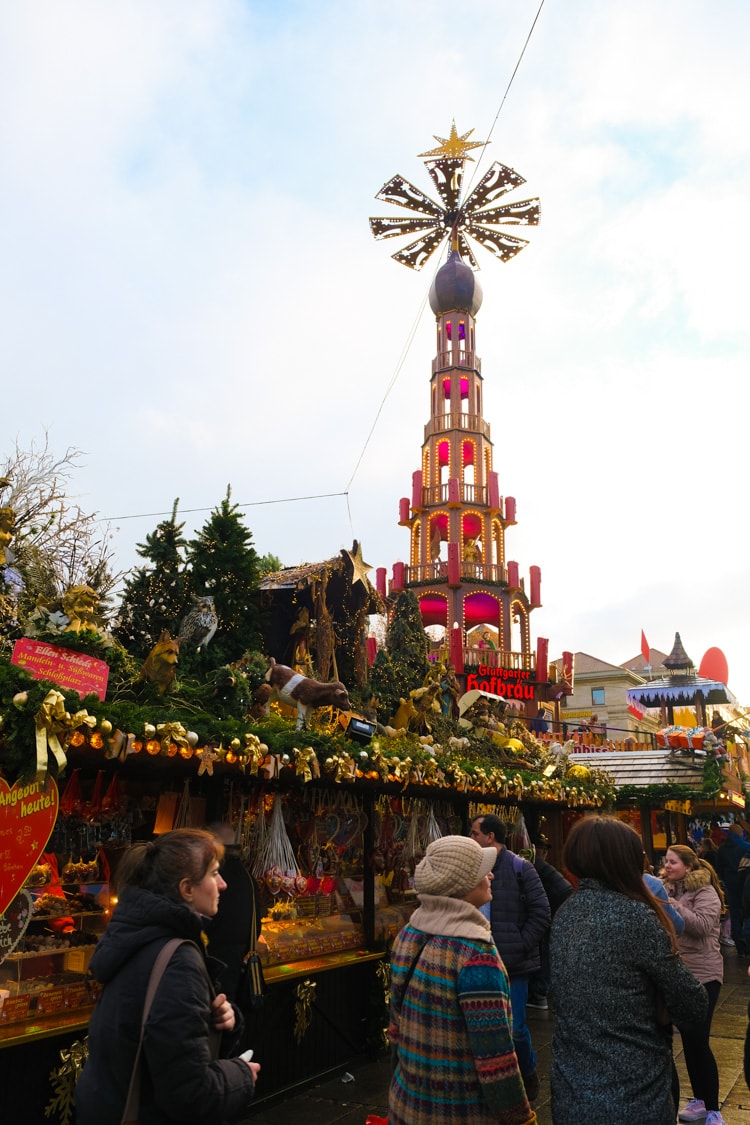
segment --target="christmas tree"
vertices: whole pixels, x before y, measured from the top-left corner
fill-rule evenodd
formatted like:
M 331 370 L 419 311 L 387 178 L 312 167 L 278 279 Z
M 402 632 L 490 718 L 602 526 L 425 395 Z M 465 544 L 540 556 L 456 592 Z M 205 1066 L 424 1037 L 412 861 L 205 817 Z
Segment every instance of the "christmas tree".
M 370 685 L 377 702 L 380 721 L 386 721 L 394 715 L 401 698 L 407 697 L 410 691 L 422 686 L 429 667 L 428 657 L 429 639 L 423 628 L 418 601 L 411 591 L 404 591 L 397 596 L 387 633 L 385 651 L 379 650 L 371 671 Z
M 252 536 L 236 506 L 231 503 L 231 487 L 226 497 L 212 513 L 196 539 L 188 544 L 187 552 L 192 592 L 195 598 L 212 597 L 218 618 L 218 628 L 211 642 L 198 654 L 183 647 L 180 656 L 180 667 L 211 669 L 239 660 L 244 653 L 262 647 L 257 596 L 259 581 L 259 557 L 252 544 Z
M 190 602 L 189 576 L 186 570 L 186 542 L 182 535 L 184 523 L 176 523 L 178 500 L 176 498 L 170 519 L 161 522 L 153 532 L 146 537 L 146 543 L 137 545 L 138 554 L 149 561 L 150 566 L 140 567 L 126 581 L 115 635 L 132 654 L 142 658 L 146 657 L 165 628 L 175 637 L 180 619 Z

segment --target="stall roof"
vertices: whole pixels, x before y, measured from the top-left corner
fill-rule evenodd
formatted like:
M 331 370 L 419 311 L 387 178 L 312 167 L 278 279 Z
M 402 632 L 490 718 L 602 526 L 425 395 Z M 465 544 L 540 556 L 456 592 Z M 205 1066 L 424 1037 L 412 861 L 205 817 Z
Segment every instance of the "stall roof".
M 664 677 L 627 690 L 627 698 L 629 703 L 637 702 L 644 707 L 659 707 L 664 702 L 684 704 L 690 707 L 700 696 L 705 704 L 736 704 L 736 699 L 726 685 L 718 681 L 704 678 L 693 674 Z
M 665 784 L 681 784 L 694 789 L 700 789 L 703 781 L 703 759 L 673 754 L 667 747 L 650 751 L 599 752 L 577 753 L 571 756 L 571 762 L 599 769 L 609 774 L 616 786 L 641 786 Z

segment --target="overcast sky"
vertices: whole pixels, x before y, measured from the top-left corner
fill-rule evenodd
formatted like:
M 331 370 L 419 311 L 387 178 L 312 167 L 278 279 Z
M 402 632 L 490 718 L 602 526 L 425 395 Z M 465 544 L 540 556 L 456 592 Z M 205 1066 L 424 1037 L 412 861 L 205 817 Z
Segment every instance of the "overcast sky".
M 570 648 L 619 664 L 639 652 L 641 628 L 652 646 L 668 652 L 677 630 L 696 665 L 711 645 L 724 649 L 734 694 L 750 705 L 746 438 L 749 337 L 746 266 L 750 257 L 749 6 L 746 0 L 546 0 L 502 109 L 503 97 L 539 8 L 539 0 L 466 0 L 462 3 L 376 0 L 0 0 L 0 293 L 1 453 L 49 438 L 55 452 L 74 444 L 87 453 L 74 485 L 81 506 L 112 519 L 122 566 L 179 496 L 181 510 L 213 508 L 231 484 L 261 554 L 272 551 L 287 565 L 330 557 L 358 537 L 373 568 L 408 559 L 408 530 L 398 527 L 398 505 L 420 460 L 436 334 L 426 298 L 439 255 L 417 274 L 390 259 L 400 242 L 372 240 L 367 217 L 395 212 L 373 196 L 395 172 L 435 195 L 420 154 L 455 125 L 490 143 L 479 170 L 499 159 L 527 179 L 517 198 L 539 195 L 543 219 L 523 253 L 506 265 L 479 248 L 484 303 L 476 325 L 500 492 L 517 497 L 518 525 L 506 535 L 507 558 L 542 567 L 542 607 L 532 615 L 532 636 L 549 636 L 551 657 Z M 208 517 L 200 511 L 184 516 L 189 534 Z

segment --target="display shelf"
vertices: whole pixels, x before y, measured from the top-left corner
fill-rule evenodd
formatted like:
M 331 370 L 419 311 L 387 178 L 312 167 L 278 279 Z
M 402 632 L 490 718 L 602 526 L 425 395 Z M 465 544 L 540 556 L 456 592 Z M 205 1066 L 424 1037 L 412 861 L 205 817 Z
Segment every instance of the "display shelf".
M 67 954 L 77 950 L 86 951 L 93 951 L 96 943 L 91 944 L 85 944 L 71 945 L 49 948 L 45 948 L 33 951 L 18 953 L 14 952 L 6 955 L 4 959 L 4 963 L 36 958 Z
M 81 1007 L 70 1013 L 56 1013 L 45 1018 L 31 1017 L 22 1023 L 4 1025 L 0 1024 L 0 1049 L 17 1046 L 42 1038 L 54 1037 L 65 1031 L 86 1031 L 94 1003 Z
M 264 980 L 268 985 L 300 977 L 304 977 L 370 961 L 382 960 L 386 954 L 382 951 L 359 949 L 318 956 L 283 965 L 273 965 L 264 970 Z
M 80 911 L 64 911 L 54 914 L 37 914 L 32 911 L 30 919 L 30 924 L 36 922 L 45 922 L 57 920 L 64 918 L 103 917 L 108 917 L 108 911 L 103 908 L 98 910 Z

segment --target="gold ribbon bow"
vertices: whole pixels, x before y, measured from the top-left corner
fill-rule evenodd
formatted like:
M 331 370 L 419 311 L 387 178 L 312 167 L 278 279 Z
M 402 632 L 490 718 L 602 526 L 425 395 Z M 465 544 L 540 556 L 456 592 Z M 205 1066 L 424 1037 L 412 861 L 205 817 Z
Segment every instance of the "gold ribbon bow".
M 320 768 L 317 756 L 312 746 L 301 750 L 295 748 L 293 752 L 295 763 L 296 775 L 302 778 L 304 783 L 308 783 L 314 778 L 320 778 Z
M 61 1068 L 60 1066 L 58 1073 L 63 1074 L 72 1074 L 77 1081 L 78 1077 L 88 1056 L 88 1040 L 78 1041 L 73 1042 L 69 1048 L 60 1049 Z
M 36 775 L 38 780 L 43 780 L 47 771 L 47 752 L 51 751 L 61 771 L 68 763 L 58 735 L 67 731 L 67 723 L 71 716 L 66 712 L 64 696 L 59 691 L 49 690 L 35 717 L 36 733 Z
M 246 733 L 243 737 L 245 748 L 245 753 L 248 755 L 251 766 L 257 771 L 268 753 L 268 746 L 260 741 L 257 735 L 253 733 Z
M 298 985 L 295 991 L 295 1018 L 294 1035 L 296 1042 L 300 1044 L 312 1022 L 312 1006 L 316 993 L 316 982 L 307 979 Z
M 161 754 L 167 756 L 170 745 L 173 741 L 180 748 L 189 748 L 189 743 L 187 737 L 187 731 L 179 722 L 169 722 L 156 725 L 156 730 L 157 736 L 161 743 Z

